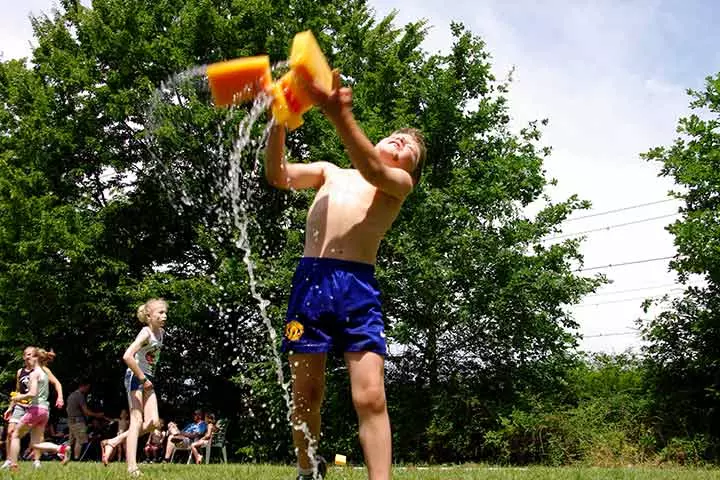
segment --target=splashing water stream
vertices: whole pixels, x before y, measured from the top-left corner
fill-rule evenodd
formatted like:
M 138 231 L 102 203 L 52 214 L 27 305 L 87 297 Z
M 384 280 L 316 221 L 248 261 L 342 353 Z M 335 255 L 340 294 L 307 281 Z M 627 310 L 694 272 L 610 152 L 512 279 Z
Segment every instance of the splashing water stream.
M 262 297 L 257 290 L 257 282 L 254 271 L 255 265 L 251 258 L 252 252 L 248 230 L 250 220 L 247 208 L 255 191 L 251 188 L 247 188 L 244 201 L 240 199 L 239 179 L 241 174 L 240 163 L 241 156 L 250 139 L 250 134 L 252 127 L 259 117 L 272 103 L 272 97 L 261 93 L 255 101 L 249 113 L 238 128 L 238 132 L 230 158 L 231 173 L 228 187 L 233 206 L 233 221 L 239 232 L 239 237 L 235 245 L 244 251 L 243 261 L 246 265 L 249 277 L 249 287 L 253 298 L 258 302 L 259 310 L 272 345 L 275 345 L 277 334 L 267 313 L 267 307 L 270 302 Z M 311 460 L 315 476 L 319 465 L 316 456 L 316 443 L 305 421 L 298 425 L 292 423 L 293 402 L 288 391 L 291 382 L 285 380 L 280 353 L 273 347 L 273 357 L 277 379 L 282 390 L 287 409 L 287 421 L 295 429 L 302 431 L 308 443 L 308 456 Z M 259 146 L 254 156 L 255 161 L 249 173 L 250 179 L 258 179 L 262 147 L 266 144 L 273 122 L 269 121 L 263 132 Z
M 223 198 L 229 202 L 230 212 L 220 212 L 225 221 L 234 226 L 238 235 L 234 243 L 236 247 L 244 251 L 243 258 L 248 274 L 250 292 L 253 299 L 257 301 L 259 312 L 269 337 L 277 381 L 280 386 L 287 409 L 286 419 L 293 429 L 302 431 L 308 445 L 307 453 L 313 467 L 314 477 L 318 476 L 317 441 L 312 435 L 306 422 L 295 425 L 292 421 L 293 404 L 289 391 L 291 380 L 285 380 L 281 355 L 275 346 L 277 335 L 267 311 L 270 302 L 262 297 L 257 288 L 258 282 L 255 273 L 249 230 L 251 220 L 249 208 L 256 192 L 261 170 L 261 156 L 273 124 L 272 120 L 267 123 L 257 143 L 251 139 L 252 131 L 255 124 L 272 103 L 272 97 L 264 93 L 257 96 L 248 112 L 237 127 L 232 144 L 232 149 L 227 158 L 226 178 L 216 178 L 220 185 Z M 177 91 L 172 95 L 172 90 L 181 84 L 193 81 L 205 76 L 206 67 L 202 66 L 186 70 L 172 77 L 161 85 L 153 99 L 153 106 L 164 100 L 159 91 L 163 91 L 167 101 L 182 105 L 182 101 Z M 222 147 L 222 127 L 230 122 L 237 111 L 233 106 L 228 111 L 224 121 L 218 128 L 218 156 L 222 162 L 225 156 Z M 242 167 L 242 157 L 248 147 L 256 145 L 253 164 L 245 171 Z M 273 66 L 273 72 L 287 68 L 287 62 L 281 62 Z M 190 198 L 183 191 L 182 202 L 190 205 Z M 151 123 L 150 127 L 151 131 L 158 126 Z M 246 185 L 244 196 L 241 185 Z

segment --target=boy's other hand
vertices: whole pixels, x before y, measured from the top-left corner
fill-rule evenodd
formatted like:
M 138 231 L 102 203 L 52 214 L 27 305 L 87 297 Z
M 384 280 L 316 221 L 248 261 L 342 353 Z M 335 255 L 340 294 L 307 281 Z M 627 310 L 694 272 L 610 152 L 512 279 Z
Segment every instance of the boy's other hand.
M 328 93 L 312 80 L 301 75 L 299 77 L 303 80 L 303 85 L 312 101 L 316 104 L 329 116 L 338 116 L 345 111 L 350 111 L 352 108 L 352 90 L 348 87 L 342 87 L 341 83 L 339 70 L 335 69 L 332 73 L 333 77 L 331 91 Z

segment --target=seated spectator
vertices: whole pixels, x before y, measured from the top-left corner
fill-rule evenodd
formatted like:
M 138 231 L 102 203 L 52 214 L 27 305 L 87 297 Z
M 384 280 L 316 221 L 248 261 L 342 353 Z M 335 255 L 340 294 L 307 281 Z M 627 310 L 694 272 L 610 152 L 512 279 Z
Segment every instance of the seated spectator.
M 212 437 L 215 432 L 217 428 L 215 422 L 215 418 L 213 414 L 206 414 L 205 419 L 207 426 L 207 430 L 204 436 L 198 440 L 194 441 L 191 445 L 191 454 L 193 455 L 196 464 L 201 464 L 203 460 L 203 456 L 198 452 L 199 448 L 204 447 L 210 442 L 212 441 Z
M 68 439 L 68 434 L 58 429 L 58 425 L 57 427 L 55 422 L 50 421 L 46 423 L 45 433 L 45 437 L 49 439 L 52 443 L 60 444 L 64 443 Z
M 207 431 L 207 425 L 203 419 L 203 412 L 200 410 L 196 410 L 193 415 L 193 422 L 189 424 L 179 433 L 175 428 L 175 433 L 171 433 L 168 438 L 164 460 L 165 462 L 169 461 L 172 456 L 172 454 L 177 447 L 183 447 L 186 449 L 190 449 L 192 442 L 203 437 Z
M 171 421 L 168 425 L 168 435 L 176 435 L 180 433 L 180 431 L 176 423 Z
M 163 444 L 166 438 L 168 432 L 164 431 L 164 422 L 161 418 L 159 427 L 151 431 L 144 449 L 145 457 L 145 461 L 149 463 L 155 462 L 160 460 L 162 452 Z M 180 433 L 173 421 L 169 423 L 174 427 L 175 433 Z
M 92 418 L 88 427 L 87 433 L 88 437 L 88 444 L 86 445 L 87 451 L 84 458 L 87 459 L 99 460 L 102 454 L 101 442 L 108 436 L 111 423 L 105 418 Z
M 0 457 L 5 458 L 6 458 L 6 454 L 5 450 L 6 444 L 6 440 L 7 430 L 4 423 L 0 423 Z

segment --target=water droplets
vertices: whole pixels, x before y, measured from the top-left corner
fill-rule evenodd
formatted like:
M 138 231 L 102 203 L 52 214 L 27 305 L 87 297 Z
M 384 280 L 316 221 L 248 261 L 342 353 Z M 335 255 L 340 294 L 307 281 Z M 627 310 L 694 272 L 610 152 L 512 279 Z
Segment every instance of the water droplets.
M 270 121 L 260 132 L 254 127 L 272 102 L 268 95 L 260 94 L 249 109 L 235 106 L 222 110 L 199 104 L 208 92 L 205 66 L 185 71 L 162 84 L 153 100 L 148 150 L 152 159 L 150 173 L 159 178 L 160 188 L 171 199 L 178 215 L 190 213 L 196 218 L 204 218 L 208 244 L 217 244 L 210 254 L 213 259 L 227 258 L 227 249 L 235 248 L 242 251 L 251 295 L 257 305 L 257 314 L 247 319 L 247 313 L 235 302 L 237 285 L 210 274 L 211 265 L 192 266 L 199 272 L 207 275 L 219 298 L 217 304 L 207 307 L 214 319 L 207 327 L 223 337 L 218 342 L 233 352 L 228 363 L 240 369 L 249 366 L 242 363 L 253 346 L 243 341 L 243 333 L 254 327 L 253 321 L 263 326 L 270 345 L 271 359 L 287 410 L 287 423 L 291 424 L 292 404 L 288 389 L 292 379 L 286 380 L 280 355 L 275 348 L 277 335 L 267 312 L 272 303 L 260 295 L 252 255 L 251 234 L 259 223 L 253 216 L 259 209 L 257 194 L 261 188 L 262 160 L 261 155 L 272 126 Z M 172 151 L 177 136 L 192 135 L 187 119 L 196 114 L 194 107 L 200 105 L 216 127 L 214 142 L 205 142 L 201 155 Z M 311 446 L 308 452 L 316 468 L 315 452 L 316 443 L 305 423 L 296 427 L 303 432 Z M 281 219 L 282 228 L 291 228 L 293 220 L 289 213 Z M 274 75 L 287 69 L 288 64 L 284 62 L 273 66 Z M 248 396 L 260 398 L 270 393 L 250 389 Z M 247 414 L 251 419 L 265 414 L 248 407 Z M 271 247 L 263 238 L 260 252 L 265 256 Z M 273 402 L 261 402 L 261 409 L 272 411 Z M 253 382 L 240 375 L 241 383 L 249 387 Z M 271 418 L 268 426 L 273 429 L 281 423 Z M 320 231 L 316 228 L 313 233 L 314 241 L 320 241 Z M 204 88 L 204 96 L 197 94 Z M 260 439 L 260 433 L 256 431 L 255 436 Z M 189 355 L 186 349 L 181 356 Z

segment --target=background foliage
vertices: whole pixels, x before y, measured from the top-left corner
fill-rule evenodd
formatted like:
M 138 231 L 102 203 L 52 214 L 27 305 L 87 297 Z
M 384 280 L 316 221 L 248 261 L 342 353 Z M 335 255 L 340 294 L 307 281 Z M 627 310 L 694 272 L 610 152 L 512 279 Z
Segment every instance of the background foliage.
M 647 158 L 666 162 L 665 172 L 687 187 L 687 221 L 672 226 L 681 250 L 675 266 L 682 274 L 706 274 L 709 284 L 646 327 L 651 344 L 646 363 L 634 357 L 584 358 L 575 353 L 574 321 L 566 309 L 606 280 L 575 273 L 582 260 L 578 239 L 547 246 L 541 242 L 573 211 L 590 206 L 575 196 L 554 205 L 542 193 L 550 182 L 542 168 L 550 149 L 541 143 L 542 120 L 513 131 L 506 97 L 509 81 L 494 78 L 488 46 L 460 23 L 451 25 L 454 42 L 448 54 L 429 54 L 420 48 L 428 27 L 425 20 L 397 27 L 393 15 L 378 19 L 365 1 L 94 0 L 90 9 L 73 0 L 61 0 L 56 11 L 33 19 L 37 45 L 29 63 L 12 59 L 0 64 L 0 360 L 6 366 L 1 378 L 9 391 L 22 349 L 28 343 L 56 349 L 59 361 L 52 367 L 70 391 L 82 375 L 93 379 L 95 393 L 110 411 L 123 407 L 121 355 L 139 327 L 133 313 L 147 297 L 162 296 L 171 302 L 168 336 L 158 382 L 162 417 L 180 419 L 199 406 L 232 420 L 230 435 L 237 460 L 292 460 L 283 387 L 277 379 L 276 339 L 267 321 L 279 332 L 293 268 L 302 251 L 304 216 L 311 194 L 279 192 L 264 184 L 256 155 L 265 116 L 251 132 L 254 143 L 243 154 L 231 156 L 233 138 L 248 109 L 215 110 L 199 77 L 170 77 L 209 62 L 266 52 L 274 63 L 285 59 L 294 33 L 312 28 L 332 64 L 354 90 L 354 113 L 373 142 L 399 127 L 416 126 L 426 134 L 429 161 L 423 179 L 381 247 L 378 265 L 391 348 L 386 367 L 396 461 L 447 462 L 489 459 L 520 463 L 643 460 L 684 438 L 710 446 L 718 434 L 705 419 L 715 419 L 718 382 L 715 249 L 712 222 L 717 219 L 717 170 L 706 165 L 718 161 L 717 121 L 690 118 L 682 124 L 694 141 L 651 151 Z M 345 368 L 337 359 L 330 363 L 324 417 L 324 448 L 361 458 L 354 427 L 346 422 L 352 410 Z M 293 161 L 322 160 L 349 165 L 336 133 L 318 111 L 312 111 L 288 141 Z M 717 114 L 718 79 L 709 79 L 708 92 L 696 94 L 698 107 L 708 106 Z M 530 219 L 525 207 L 539 200 L 546 206 Z M 262 317 L 253 289 L 267 301 L 267 320 Z M 244 243 L 242 216 L 247 215 L 249 244 Z M 680 380 L 689 390 L 673 391 L 669 387 Z M 250 277 L 245 260 L 252 260 L 254 278 Z

